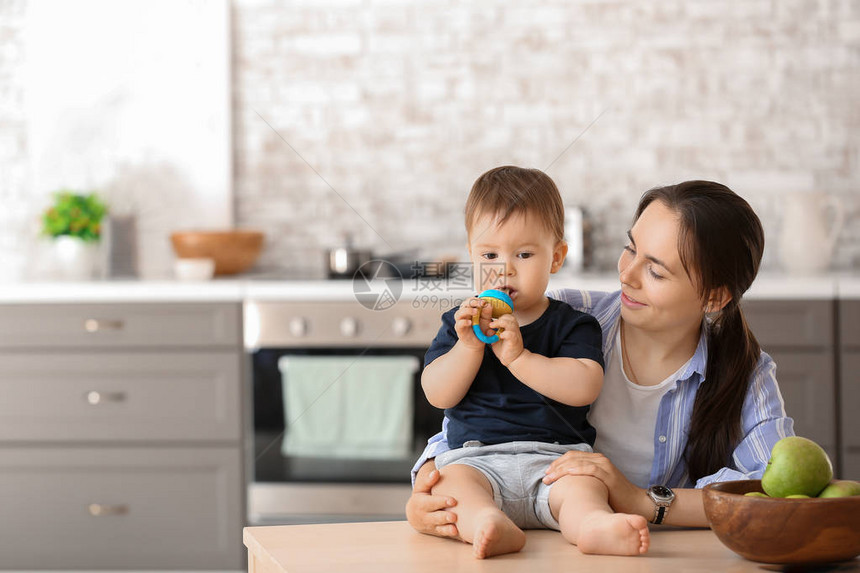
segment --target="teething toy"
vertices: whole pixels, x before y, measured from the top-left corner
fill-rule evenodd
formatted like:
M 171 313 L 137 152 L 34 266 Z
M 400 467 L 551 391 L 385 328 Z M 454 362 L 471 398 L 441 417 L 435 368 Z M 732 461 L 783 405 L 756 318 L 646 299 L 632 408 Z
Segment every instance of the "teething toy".
M 498 318 L 505 314 L 509 314 L 513 312 L 513 304 L 512 300 L 508 294 L 500 290 L 494 289 L 487 289 L 479 294 L 478 298 L 487 301 L 490 305 L 492 309 L 492 318 Z M 480 323 L 481 311 L 473 317 L 473 331 L 478 339 L 488 344 L 493 344 L 499 340 L 498 333 L 502 332 L 503 328 L 499 328 L 492 336 L 485 335 L 481 330 Z

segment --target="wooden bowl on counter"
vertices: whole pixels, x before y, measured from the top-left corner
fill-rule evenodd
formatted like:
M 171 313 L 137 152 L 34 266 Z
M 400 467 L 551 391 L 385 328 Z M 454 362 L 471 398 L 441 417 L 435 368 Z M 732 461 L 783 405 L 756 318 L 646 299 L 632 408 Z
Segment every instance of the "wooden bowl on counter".
M 224 231 L 180 231 L 172 233 L 170 237 L 175 254 L 179 258 L 212 258 L 215 263 L 214 275 L 228 275 L 244 272 L 253 266 L 260 254 L 264 240 L 264 233 L 251 230 L 228 230 Z
M 760 480 L 742 480 L 707 485 L 703 491 L 704 508 L 712 529 L 723 544 L 736 553 L 749 560 L 767 563 L 800 564 L 830 563 L 849 560 L 860 554 L 860 497 L 792 499 L 745 496 L 747 492 L 763 492 Z

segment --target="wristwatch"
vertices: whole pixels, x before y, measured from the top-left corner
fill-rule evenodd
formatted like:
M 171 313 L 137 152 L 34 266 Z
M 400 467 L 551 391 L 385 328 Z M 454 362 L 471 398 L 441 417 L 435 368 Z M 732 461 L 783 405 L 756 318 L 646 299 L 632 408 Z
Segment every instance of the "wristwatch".
M 655 505 L 655 515 L 652 523 L 661 525 L 667 513 L 669 508 L 674 501 L 676 496 L 672 489 L 664 485 L 653 485 L 646 492 Z

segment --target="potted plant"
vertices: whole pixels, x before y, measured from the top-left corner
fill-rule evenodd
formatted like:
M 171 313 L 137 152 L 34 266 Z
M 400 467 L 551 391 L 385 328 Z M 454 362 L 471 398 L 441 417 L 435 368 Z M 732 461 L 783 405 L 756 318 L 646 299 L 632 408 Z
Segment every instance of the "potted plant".
M 78 279 L 88 279 L 93 277 L 98 262 L 102 220 L 107 212 L 107 208 L 103 201 L 94 193 L 85 194 L 66 189 L 54 192 L 54 203 L 42 214 L 43 233 L 54 240 L 55 269 L 59 278 Z

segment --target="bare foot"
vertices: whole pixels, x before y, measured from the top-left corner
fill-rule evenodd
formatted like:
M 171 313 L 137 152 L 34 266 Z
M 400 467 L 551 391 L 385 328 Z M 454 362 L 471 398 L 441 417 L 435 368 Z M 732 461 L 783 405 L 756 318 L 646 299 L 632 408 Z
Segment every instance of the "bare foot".
M 473 549 L 476 558 L 482 559 L 502 554 L 517 552 L 521 550 L 525 544 L 526 538 L 524 532 L 517 527 L 507 516 L 500 512 L 491 510 L 478 517 L 473 542 Z
M 650 535 L 646 519 L 640 515 L 595 513 L 584 518 L 580 528 L 579 540 L 577 544 L 581 552 L 588 554 L 621 555 L 637 555 L 646 553 L 650 544 Z

